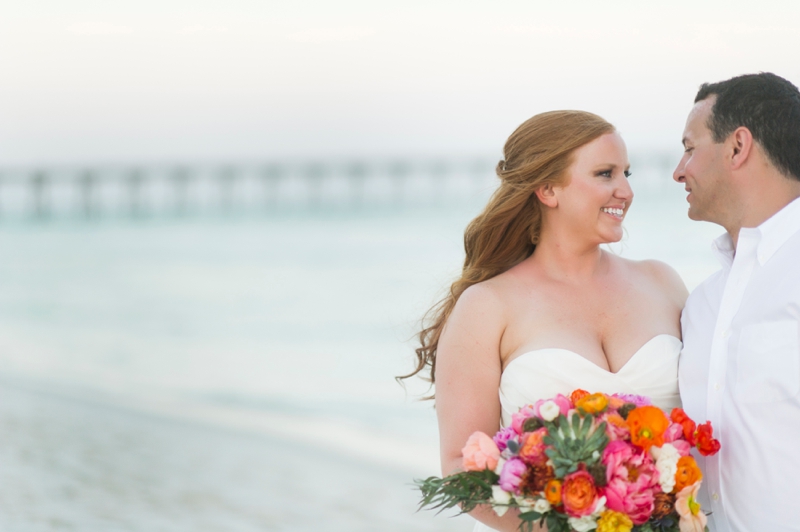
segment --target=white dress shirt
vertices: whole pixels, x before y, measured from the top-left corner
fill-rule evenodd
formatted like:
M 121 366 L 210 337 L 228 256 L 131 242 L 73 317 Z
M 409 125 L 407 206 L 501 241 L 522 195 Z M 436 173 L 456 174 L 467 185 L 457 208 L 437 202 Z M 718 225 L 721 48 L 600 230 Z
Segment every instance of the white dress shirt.
M 689 297 L 681 319 L 684 345 L 679 364 L 679 386 L 685 412 L 698 423 L 710 420 L 722 448 L 716 456 L 698 459 L 704 475 L 700 499 L 704 512 L 712 511 L 708 527 L 715 532 L 800 531 L 800 343 L 797 336 L 800 319 L 800 199 L 796 199 L 757 228 L 741 228 L 735 252 L 728 233 L 715 240 L 714 246 L 723 268 L 704 282 Z

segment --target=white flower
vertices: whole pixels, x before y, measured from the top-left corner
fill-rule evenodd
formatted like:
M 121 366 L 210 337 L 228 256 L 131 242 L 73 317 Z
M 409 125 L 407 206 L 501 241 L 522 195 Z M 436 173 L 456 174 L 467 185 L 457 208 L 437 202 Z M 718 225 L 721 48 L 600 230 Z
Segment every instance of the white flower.
M 550 422 L 557 418 L 560 413 L 560 409 L 558 405 L 552 400 L 548 400 L 541 405 L 539 409 L 539 413 L 542 419 L 546 421 Z
M 596 519 L 602 512 L 606 510 L 606 503 L 607 499 L 605 496 L 601 496 L 598 500 L 596 504 L 595 508 L 592 514 Z
M 517 498 L 516 501 L 519 507 L 521 513 L 533 511 L 537 501 L 533 499 L 529 498 Z
M 677 465 L 680 455 L 677 449 L 669 443 L 665 443 L 662 447 L 651 447 L 651 455 L 655 460 L 655 466 L 659 474 L 659 483 L 663 492 L 670 493 L 673 489 L 675 485 L 675 479 L 677 472 Z
M 511 499 L 511 494 L 500 487 L 495 485 L 496 486 L 492 486 L 492 494 L 491 503 L 496 514 L 501 517 L 507 512 Z
M 597 528 L 597 518 L 593 515 L 589 515 L 578 518 L 572 517 L 568 518 L 568 523 L 571 528 L 577 532 L 587 532 L 596 528 Z
M 543 514 L 550 511 L 551 507 L 550 503 L 544 498 L 539 498 L 536 502 L 532 507 L 533 511 Z
M 503 467 L 507 460 L 501 457 L 498 460 L 496 468 L 495 467 L 494 472 L 498 475 L 500 475 L 502 471 Z

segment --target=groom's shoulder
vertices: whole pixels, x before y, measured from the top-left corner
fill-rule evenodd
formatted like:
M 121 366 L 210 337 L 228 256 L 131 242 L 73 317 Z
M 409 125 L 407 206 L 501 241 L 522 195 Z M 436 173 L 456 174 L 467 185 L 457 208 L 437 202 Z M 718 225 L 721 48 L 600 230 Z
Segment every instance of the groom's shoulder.
M 718 299 L 721 294 L 724 282 L 723 273 L 721 269 L 709 276 L 693 289 L 690 293 L 686 303 L 686 308 L 690 309 L 700 304 L 706 305 L 712 300 Z

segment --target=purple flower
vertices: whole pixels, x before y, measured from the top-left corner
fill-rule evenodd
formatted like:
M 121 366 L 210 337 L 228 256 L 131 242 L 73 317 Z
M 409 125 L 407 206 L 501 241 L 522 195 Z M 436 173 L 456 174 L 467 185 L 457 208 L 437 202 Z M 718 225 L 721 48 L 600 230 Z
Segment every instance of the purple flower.
M 507 441 L 517 435 L 513 427 L 505 427 L 496 434 L 493 439 L 498 448 L 501 452 L 507 448 Z
M 632 394 L 614 393 L 611 397 L 616 397 L 628 403 L 632 403 L 638 407 L 651 405 L 652 404 L 649 398 L 640 395 Z
M 500 474 L 499 485 L 504 490 L 510 492 L 519 493 L 518 489 L 521 482 L 521 478 L 527 469 L 525 464 L 520 458 L 512 458 L 505 462 L 505 463 Z

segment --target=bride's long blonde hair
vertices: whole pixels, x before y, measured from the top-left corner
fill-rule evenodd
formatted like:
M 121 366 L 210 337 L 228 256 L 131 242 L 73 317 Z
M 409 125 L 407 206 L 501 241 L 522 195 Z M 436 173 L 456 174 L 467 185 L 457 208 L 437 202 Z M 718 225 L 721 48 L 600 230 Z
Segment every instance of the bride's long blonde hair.
M 441 331 L 462 293 L 469 287 L 506 271 L 532 254 L 539 239 L 541 229 L 542 209 L 535 191 L 546 184 L 559 185 L 563 183 L 575 150 L 604 134 L 615 131 L 614 126 L 595 114 L 581 111 L 553 111 L 537 115 L 524 122 L 509 137 L 504 147 L 504 159 L 497 164 L 496 172 L 501 182 L 481 214 L 471 221 L 465 230 L 464 243 L 466 255 L 461 276 L 451 285 L 448 295 L 432 307 L 422 319 L 423 328 L 418 335 L 420 346 L 416 350 L 417 366 L 411 373 L 398 377 L 398 380 L 411 377 L 431 368 L 427 379 L 433 385 L 435 381 L 436 357 Z

